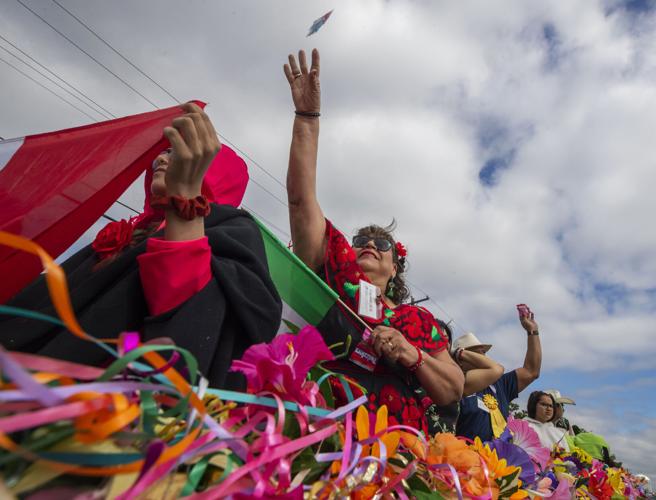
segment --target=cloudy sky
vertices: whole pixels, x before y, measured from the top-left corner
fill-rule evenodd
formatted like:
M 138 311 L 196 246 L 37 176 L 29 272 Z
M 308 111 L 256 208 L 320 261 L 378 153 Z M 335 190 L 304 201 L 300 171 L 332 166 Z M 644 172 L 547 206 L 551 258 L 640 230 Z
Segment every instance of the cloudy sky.
M 284 240 L 289 236 L 283 181 L 285 175 L 293 112 L 287 83 L 281 69 L 289 51 L 315 47 L 321 50 L 323 100 L 318 181 L 320 201 L 327 216 L 348 234 L 360 225 L 398 220 L 397 236 L 408 246 L 414 297 L 431 296 L 427 306 L 442 319 L 454 320 L 457 335 L 469 330 L 495 345 L 490 354 L 510 369 L 522 364 L 526 341 L 514 308 L 521 301 L 531 305 L 539 322 L 544 353 L 542 375 L 532 388 L 557 388 L 578 402 L 566 411 L 572 422 L 605 435 L 619 459 L 656 479 L 656 378 L 655 373 L 656 263 L 654 131 L 656 127 L 656 5 L 643 1 L 520 2 L 350 1 L 194 1 L 4 0 L 0 5 L 0 136 L 7 138 L 70 127 L 104 119 L 101 114 L 123 116 L 175 104 L 161 87 L 180 100 L 199 99 L 209 102 L 208 111 L 223 137 L 247 153 L 252 180 L 244 204 L 267 220 Z M 28 59 L 28 55 L 95 101 L 94 110 L 20 62 L 24 59 L 77 96 L 76 92 Z M 317 35 L 305 38 L 310 22 L 332 8 L 333 16 Z M 76 16 L 154 81 L 148 80 L 64 10 Z M 134 207 L 142 206 L 142 188 L 136 184 L 120 199 Z M 18 72 L 17 68 L 76 106 L 79 111 Z M 116 204 L 108 214 L 127 218 L 129 212 Z M 102 223 L 98 223 L 76 245 L 89 242 Z

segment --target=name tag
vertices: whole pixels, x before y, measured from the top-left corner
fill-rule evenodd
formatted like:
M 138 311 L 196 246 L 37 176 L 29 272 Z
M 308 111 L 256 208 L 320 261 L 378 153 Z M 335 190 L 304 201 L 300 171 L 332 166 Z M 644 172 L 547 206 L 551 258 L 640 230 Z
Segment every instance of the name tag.
M 491 412 L 480 397 L 477 397 L 477 402 L 478 408 L 488 413 Z
M 382 312 L 382 303 L 378 300 L 379 290 L 376 286 L 364 280 L 360 280 L 359 285 L 359 291 L 358 314 L 365 317 L 376 320 L 380 319 Z

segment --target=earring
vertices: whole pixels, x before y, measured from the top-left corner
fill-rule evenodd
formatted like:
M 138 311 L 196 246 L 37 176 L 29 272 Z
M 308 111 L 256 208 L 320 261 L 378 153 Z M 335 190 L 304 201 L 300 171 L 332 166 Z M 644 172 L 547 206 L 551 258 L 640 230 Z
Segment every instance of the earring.
M 392 298 L 394 295 L 394 291 L 395 285 L 392 279 L 388 283 L 386 294 L 387 297 Z

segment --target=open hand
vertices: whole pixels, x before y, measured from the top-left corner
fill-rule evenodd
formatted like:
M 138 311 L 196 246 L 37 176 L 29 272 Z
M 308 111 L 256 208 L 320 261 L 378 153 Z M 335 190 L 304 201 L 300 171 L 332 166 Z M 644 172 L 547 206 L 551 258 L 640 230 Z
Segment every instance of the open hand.
M 320 110 L 320 83 L 319 79 L 320 67 L 320 59 L 318 49 L 313 49 L 312 56 L 311 68 L 308 70 L 305 52 L 300 50 L 298 56 L 298 64 L 293 54 L 288 55 L 289 63 L 284 65 L 284 72 L 290 85 L 293 101 L 296 111 L 318 113 Z
M 185 115 L 174 119 L 171 127 L 164 128 L 164 134 L 170 142 L 172 150 L 165 179 L 167 194 L 171 196 L 181 196 L 187 198 L 192 198 L 201 194 L 202 181 L 209 166 L 221 147 L 221 143 L 209 118 L 201 108 L 193 103 L 187 103 L 181 106 L 186 111 Z

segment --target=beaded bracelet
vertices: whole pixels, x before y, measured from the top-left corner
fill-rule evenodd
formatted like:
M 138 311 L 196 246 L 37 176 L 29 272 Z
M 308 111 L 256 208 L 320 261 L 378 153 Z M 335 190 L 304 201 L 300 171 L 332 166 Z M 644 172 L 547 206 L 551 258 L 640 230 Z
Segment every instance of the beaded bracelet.
M 317 118 L 321 116 L 322 115 L 318 112 L 310 112 L 300 111 L 296 110 L 295 113 L 298 116 L 312 118 Z
M 416 346 L 415 346 L 418 355 L 418 359 L 416 363 L 408 368 L 408 370 L 412 372 L 416 372 L 418 368 L 419 368 L 425 364 L 423 357 L 422 351 Z

